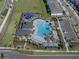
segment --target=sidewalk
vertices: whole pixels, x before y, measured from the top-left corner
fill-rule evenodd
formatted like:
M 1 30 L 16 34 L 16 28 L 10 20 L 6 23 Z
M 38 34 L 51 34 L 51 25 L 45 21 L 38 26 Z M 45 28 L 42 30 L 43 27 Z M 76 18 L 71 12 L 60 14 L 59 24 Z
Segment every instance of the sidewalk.
M 0 47 L 0 50 L 13 50 L 17 48 L 5 47 Z

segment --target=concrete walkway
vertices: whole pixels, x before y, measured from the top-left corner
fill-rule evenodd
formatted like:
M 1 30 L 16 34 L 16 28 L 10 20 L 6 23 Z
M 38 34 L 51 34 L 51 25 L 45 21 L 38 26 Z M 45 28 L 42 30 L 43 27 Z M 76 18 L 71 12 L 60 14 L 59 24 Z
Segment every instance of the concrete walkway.
M 5 47 L 0 47 L 0 50 L 15 50 L 17 48 Z
M 27 51 L 39 52 L 45 52 L 54 53 L 55 52 L 56 53 L 67 52 L 67 51 L 62 51 L 50 50 L 52 51 L 48 50 L 29 50 Z M 79 53 L 79 51 L 69 51 L 70 52 L 75 53 Z

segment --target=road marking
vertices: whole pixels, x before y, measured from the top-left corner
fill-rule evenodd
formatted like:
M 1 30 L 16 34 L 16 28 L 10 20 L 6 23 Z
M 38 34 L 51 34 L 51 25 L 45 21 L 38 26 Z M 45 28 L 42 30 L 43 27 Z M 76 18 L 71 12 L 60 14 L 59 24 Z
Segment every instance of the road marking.
M 69 46 L 64 37 L 64 34 L 61 27 L 59 20 L 57 19 L 59 26 L 61 32 L 63 36 L 64 44 L 65 42 L 66 51 L 69 52 L 68 46 Z
M 72 11 L 78 20 L 79 20 L 79 16 L 78 15 L 74 9 L 67 3 L 67 5 L 69 5 L 69 7 Z
M 60 0 L 57 0 L 63 9 L 63 10 L 67 13 L 65 14 L 69 16 L 69 12 L 68 11 L 62 4 Z

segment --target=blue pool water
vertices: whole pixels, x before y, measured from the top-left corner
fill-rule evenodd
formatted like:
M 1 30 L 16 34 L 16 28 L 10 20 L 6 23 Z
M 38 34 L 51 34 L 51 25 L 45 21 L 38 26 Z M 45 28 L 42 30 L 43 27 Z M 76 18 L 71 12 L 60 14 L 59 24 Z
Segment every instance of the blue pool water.
M 33 13 L 25 13 L 23 16 L 23 18 L 28 19 L 30 20 L 33 16 Z
M 36 22 L 35 27 L 36 27 L 35 30 L 35 34 L 41 37 L 46 37 L 44 36 L 50 35 L 51 31 L 51 28 L 48 22 L 40 20 L 34 20 L 36 21 L 35 24 Z

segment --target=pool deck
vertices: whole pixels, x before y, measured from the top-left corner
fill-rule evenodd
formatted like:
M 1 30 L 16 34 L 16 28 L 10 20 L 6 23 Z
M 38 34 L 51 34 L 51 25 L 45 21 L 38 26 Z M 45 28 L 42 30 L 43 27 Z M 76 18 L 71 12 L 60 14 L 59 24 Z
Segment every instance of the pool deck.
M 44 43 L 42 42 L 48 42 L 42 37 L 40 37 L 36 35 L 32 35 L 32 40 L 37 43 L 40 44 Z
M 50 37 L 46 37 L 49 36 L 50 34 L 47 35 L 47 36 L 44 36 L 38 32 L 38 28 L 40 28 L 39 25 L 42 24 L 43 27 L 43 23 L 45 27 L 45 23 L 47 22 L 41 19 L 37 19 L 35 20 L 33 25 L 35 26 L 35 32 L 32 34 L 32 39 L 31 40 L 32 40 L 32 43 L 39 44 L 43 45 L 44 47 L 52 47 L 52 46 L 56 46 L 57 47 L 59 43 L 59 42 L 57 42 L 59 40 L 59 38 L 56 38 L 57 36 L 54 34 L 55 38 L 54 38 L 54 41 L 53 38 L 52 39 L 50 39 L 51 36 Z M 40 32 L 42 32 L 41 30 Z M 51 31 L 54 32 L 54 31 Z M 40 22 L 38 23 L 38 22 Z M 46 25 L 47 26 L 47 25 Z M 38 28 L 37 27 L 38 27 Z M 44 31 L 45 31 L 45 30 Z M 39 34 L 40 34 L 40 35 Z M 41 36 L 40 36 L 41 35 Z

